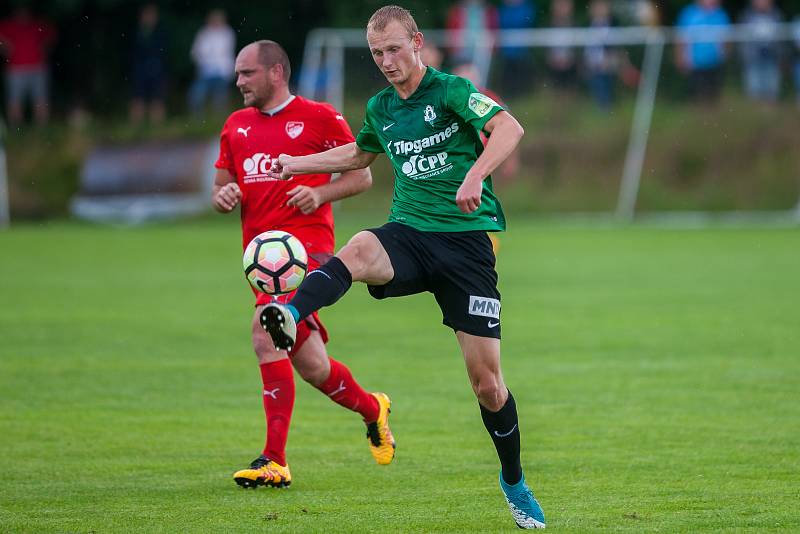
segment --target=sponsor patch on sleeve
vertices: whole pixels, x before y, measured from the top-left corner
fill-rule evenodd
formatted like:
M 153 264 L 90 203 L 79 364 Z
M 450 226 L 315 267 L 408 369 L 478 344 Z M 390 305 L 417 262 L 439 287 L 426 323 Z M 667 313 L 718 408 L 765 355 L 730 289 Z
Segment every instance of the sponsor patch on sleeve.
M 481 93 L 470 93 L 468 104 L 468 108 L 472 111 L 479 117 L 483 117 L 494 107 L 499 105 L 491 98 Z

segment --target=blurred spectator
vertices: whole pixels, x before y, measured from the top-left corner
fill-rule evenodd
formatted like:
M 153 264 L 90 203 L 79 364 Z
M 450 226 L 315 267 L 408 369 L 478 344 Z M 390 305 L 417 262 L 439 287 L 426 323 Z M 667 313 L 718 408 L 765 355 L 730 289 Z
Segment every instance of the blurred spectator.
M 159 14 L 158 7 L 154 4 L 147 4 L 141 9 L 138 29 L 135 36 L 132 61 L 133 91 L 133 99 L 131 103 L 130 114 L 132 122 L 140 123 L 143 119 L 149 105 L 150 120 L 155 123 L 161 122 L 165 114 L 165 98 L 167 75 L 167 36 L 166 32 L 159 23 Z
M 568 45 L 561 45 L 556 44 L 548 48 L 546 52 L 546 62 L 555 89 L 574 89 L 577 75 L 576 53 L 574 48 Z M 573 0 L 554 0 L 552 4 L 549 25 L 553 28 L 571 28 L 575 26 Z
M 44 20 L 34 17 L 27 7 L 22 6 L 15 9 L 10 18 L 0 21 L 0 49 L 6 57 L 6 69 L 5 73 L 7 114 L 10 125 L 18 125 L 23 121 L 25 101 L 30 98 L 36 123 L 45 124 L 49 117 L 49 75 L 47 61 L 47 55 L 56 37 L 56 29 Z
M 453 68 L 452 74 L 465 78 L 472 82 L 480 92 L 489 97 L 505 108 L 508 108 L 501 98 L 493 91 L 483 86 L 479 82 L 480 72 L 474 64 L 467 62 L 457 63 Z M 517 147 L 497 169 L 495 176 L 499 178 L 503 181 L 507 181 L 515 176 L 519 170 L 520 160 L 519 150 Z M 484 146 L 488 140 L 485 135 L 481 130 L 480 135 Z
M 782 42 L 768 39 L 776 33 L 776 24 L 783 22 L 783 15 L 774 5 L 772 0 L 751 0 L 750 6 L 743 11 L 739 23 L 750 25 L 755 36 L 764 40 L 743 41 L 740 46 L 740 50 L 744 68 L 744 82 L 746 93 L 750 98 L 766 102 L 776 102 L 780 91 L 781 79 L 780 61 L 781 62 Z
M 530 86 L 530 82 L 533 69 L 533 64 L 529 48 L 505 46 L 500 48 L 500 54 L 502 61 L 502 86 L 507 93 L 509 97 L 517 96 Z M 535 10 L 533 2 L 529 0 L 504 0 L 498 9 L 499 29 L 518 29 L 533 28 L 535 20 Z
M 227 97 L 233 76 L 234 67 L 236 38 L 233 29 L 227 24 L 225 12 L 219 9 L 209 11 L 205 26 L 199 30 L 195 37 L 191 50 L 191 56 L 197 67 L 196 77 L 190 89 L 189 96 L 190 109 L 195 116 L 200 116 L 210 95 L 214 112 L 220 114 L 225 110 Z
M 592 0 L 589 6 L 589 26 L 597 32 L 597 37 L 592 44 L 586 46 L 584 53 L 584 64 L 586 69 L 587 79 L 591 94 L 595 102 L 604 110 L 608 110 L 612 107 L 614 100 L 614 91 L 616 80 L 616 72 L 619 64 L 618 53 L 606 44 L 607 37 L 612 26 L 611 7 L 608 0 Z
M 658 27 L 661 23 L 661 19 L 658 6 L 653 0 L 638 0 L 635 7 L 636 19 L 639 25 L 653 27 Z
M 449 7 L 446 24 L 449 53 L 455 62 L 472 62 L 478 69 L 482 81 L 486 78 L 496 37 L 494 33 L 498 26 L 498 20 L 497 9 L 482 0 L 462 0 Z
M 421 61 L 425 65 L 441 71 L 444 57 L 441 49 L 431 42 L 426 40 L 420 52 Z
M 717 0 L 696 0 L 696 2 L 685 7 L 679 14 L 677 26 L 682 29 L 683 41 L 676 43 L 676 62 L 680 70 L 688 74 L 691 94 L 697 100 L 707 102 L 716 101 L 719 97 L 722 81 L 723 66 L 726 58 L 726 46 L 724 42 L 713 38 L 722 36 L 730 23 L 729 17 Z M 711 40 L 697 40 L 709 36 Z

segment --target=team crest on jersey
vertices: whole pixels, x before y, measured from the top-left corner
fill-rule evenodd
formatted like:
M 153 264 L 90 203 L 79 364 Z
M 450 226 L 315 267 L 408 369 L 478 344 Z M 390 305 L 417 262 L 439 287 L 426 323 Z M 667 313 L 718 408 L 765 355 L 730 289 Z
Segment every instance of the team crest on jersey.
M 429 123 L 432 123 L 437 117 L 436 113 L 431 105 L 429 105 L 425 107 L 424 114 L 424 120 Z
M 301 135 L 304 129 L 304 123 L 297 121 L 288 121 L 285 126 L 285 130 L 287 134 L 291 139 L 295 139 Z

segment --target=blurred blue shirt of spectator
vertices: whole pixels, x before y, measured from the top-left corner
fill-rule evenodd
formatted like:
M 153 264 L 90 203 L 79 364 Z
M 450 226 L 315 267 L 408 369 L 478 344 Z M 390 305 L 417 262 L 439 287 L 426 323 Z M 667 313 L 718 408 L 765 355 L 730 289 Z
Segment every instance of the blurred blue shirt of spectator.
M 512 98 L 524 92 L 532 87 L 533 62 L 529 48 L 513 46 L 503 46 L 500 50 L 500 54 L 502 73 L 502 87 L 505 93 Z M 501 30 L 525 29 L 533 27 L 535 20 L 535 7 L 533 2 L 529 0 L 504 0 L 498 8 L 498 23 Z
M 528 0 L 504 0 L 498 8 L 498 19 L 500 29 L 518 29 L 531 28 L 534 26 L 536 13 L 534 3 Z M 524 57 L 526 49 L 522 47 L 506 46 L 501 48 L 501 53 L 504 57 L 511 58 L 517 58 Z
M 683 30 L 688 42 L 684 51 L 683 59 L 685 68 L 689 70 L 698 70 L 711 69 L 721 66 L 725 60 L 725 51 L 723 42 L 716 40 L 702 41 L 695 38 L 700 37 L 714 37 L 721 36 L 725 27 L 730 26 L 730 20 L 726 12 L 719 4 L 718 0 L 696 0 L 698 1 L 685 7 L 679 14 L 677 26 Z M 709 30 L 708 26 L 719 26 L 719 31 Z
M 794 19 L 793 28 L 793 32 L 795 59 L 793 69 L 797 103 L 800 107 L 800 15 Z
M 770 39 L 776 32 L 778 23 L 783 21 L 783 15 L 775 6 L 772 0 L 751 0 L 750 6 L 742 12 L 739 22 L 748 25 L 756 40 L 744 41 L 739 45 L 744 68 L 743 70 L 745 89 L 748 96 L 754 99 L 770 102 L 776 101 L 780 91 L 781 77 L 780 64 L 783 44 L 779 41 Z
M 611 13 L 611 6 L 608 0 L 592 0 L 589 5 L 589 26 L 596 32 L 594 41 L 584 48 L 584 64 L 590 91 L 595 102 L 604 110 L 608 110 L 612 107 L 614 99 L 614 91 L 616 80 L 616 71 L 619 63 L 616 51 L 605 42 L 613 25 Z

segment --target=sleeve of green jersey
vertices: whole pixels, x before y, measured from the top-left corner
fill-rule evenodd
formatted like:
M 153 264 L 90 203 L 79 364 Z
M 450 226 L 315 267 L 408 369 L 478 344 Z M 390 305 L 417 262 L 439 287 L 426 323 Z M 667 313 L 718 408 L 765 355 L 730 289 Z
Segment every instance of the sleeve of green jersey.
M 498 112 L 504 110 L 502 106 L 489 97 L 481 93 L 470 81 L 460 77 L 452 76 L 447 87 L 446 101 L 449 108 L 478 130 L 482 130 L 486 123 Z
M 372 100 L 370 100 L 367 105 L 366 114 L 363 127 L 359 132 L 356 138 L 356 145 L 362 150 L 367 152 L 378 153 L 384 152 L 384 149 L 370 121 Z

